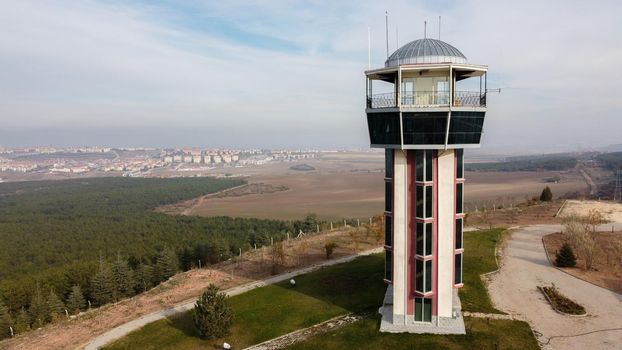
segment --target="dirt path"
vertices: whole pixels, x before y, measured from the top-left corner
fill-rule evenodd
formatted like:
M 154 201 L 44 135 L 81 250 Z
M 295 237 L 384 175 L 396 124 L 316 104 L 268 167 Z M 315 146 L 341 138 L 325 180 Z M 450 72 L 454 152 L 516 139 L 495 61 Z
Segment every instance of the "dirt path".
M 214 283 L 223 290 L 239 286 L 253 287 L 255 282 L 270 278 L 272 270 L 269 247 L 246 252 L 241 256 L 201 269 L 195 269 L 175 275 L 171 279 L 148 291 L 127 299 L 82 313 L 77 317 L 63 320 L 0 342 L 0 349 L 39 349 L 43 350 L 74 349 L 115 328 L 137 319 L 173 308 L 197 297 L 209 284 Z M 280 271 L 287 272 L 325 262 L 324 244 L 328 241 L 335 242 L 338 246 L 334 253 L 332 261 L 378 247 L 380 243 L 376 238 L 366 234 L 366 229 L 348 228 L 341 228 L 336 230 L 284 241 L 285 255 L 285 264 L 279 267 Z
M 177 313 L 184 312 L 192 309 L 197 298 L 192 298 L 174 307 L 161 310 L 125 323 L 95 338 L 85 345 L 78 347 L 88 350 L 95 350 L 136 330 L 152 322 L 168 317 Z M 238 295 L 251 290 L 290 279 L 298 275 L 311 272 L 323 267 L 344 263 L 353 260 L 359 256 L 368 255 L 382 252 L 384 248 L 380 247 L 361 252 L 357 254 L 326 261 L 304 268 L 299 269 L 262 280 L 231 288 L 225 291 L 230 296 Z
M 495 306 L 516 318 L 529 322 L 537 337 L 545 349 L 619 349 L 622 339 L 622 295 L 583 281 L 554 268 L 548 262 L 542 242 L 542 235 L 560 231 L 561 225 L 534 225 L 521 228 L 512 232 L 503 253 L 502 266 L 498 273 L 492 276 L 489 285 L 489 293 Z M 576 317 L 559 314 L 553 310 L 538 290 L 536 286 L 549 285 L 555 284 L 563 294 L 584 306 L 588 313 L 588 317 Z M 621 228 L 622 224 L 616 224 Z
M 577 168 L 580 173 L 583 177 L 588 185 L 590 189 L 589 193 L 592 197 L 596 195 L 598 191 L 598 187 L 589 174 L 583 167 L 579 166 Z

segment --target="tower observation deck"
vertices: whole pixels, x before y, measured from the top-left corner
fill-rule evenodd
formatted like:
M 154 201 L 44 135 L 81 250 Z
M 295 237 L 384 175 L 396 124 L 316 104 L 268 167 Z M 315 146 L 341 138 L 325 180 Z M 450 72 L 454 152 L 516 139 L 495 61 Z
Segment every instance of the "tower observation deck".
M 366 71 L 366 111 L 371 148 L 385 148 L 385 281 L 389 285 L 382 310 L 381 330 L 432 333 L 465 333 L 460 310 L 457 289 L 463 286 L 462 276 L 464 204 L 464 149 L 479 147 L 486 110 L 487 67 L 468 63 L 465 55 L 452 45 L 436 39 L 421 39 L 407 43 L 388 57 L 384 67 Z

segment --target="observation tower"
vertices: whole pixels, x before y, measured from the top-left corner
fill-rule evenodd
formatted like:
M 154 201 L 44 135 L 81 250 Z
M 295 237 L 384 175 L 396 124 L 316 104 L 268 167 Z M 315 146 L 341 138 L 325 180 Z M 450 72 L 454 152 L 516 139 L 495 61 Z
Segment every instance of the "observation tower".
M 465 182 L 463 154 L 465 148 L 479 148 L 486 109 L 486 81 L 487 66 L 467 63 L 467 59 L 457 48 L 443 41 L 427 38 L 410 42 L 395 51 L 387 59 L 384 67 L 366 71 L 366 111 L 371 147 L 385 149 L 385 281 L 389 285 L 382 309 L 381 331 L 455 334 L 465 333 L 457 290 L 462 287 L 464 207 L 463 203 Z

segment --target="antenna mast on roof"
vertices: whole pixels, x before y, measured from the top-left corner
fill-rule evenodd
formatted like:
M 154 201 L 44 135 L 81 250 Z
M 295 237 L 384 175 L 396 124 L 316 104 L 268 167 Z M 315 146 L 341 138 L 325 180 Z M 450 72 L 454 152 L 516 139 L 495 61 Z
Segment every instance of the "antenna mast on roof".
M 396 24 L 396 51 L 399 47 L 399 38 L 398 27 Z
M 386 42 L 386 53 L 387 59 L 389 56 L 389 51 L 388 34 L 388 11 L 385 11 L 385 24 Z
M 427 21 L 424 21 L 424 39 L 427 38 Z
M 368 27 L 368 64 L 368 69 L 371 69 L 371 30 L 369 26 Z
M 438 32 L 438 39 L 440 42 L 441 38 L 441 16 L 439 16 L 439 20 L 438 25 L 439 25 Z

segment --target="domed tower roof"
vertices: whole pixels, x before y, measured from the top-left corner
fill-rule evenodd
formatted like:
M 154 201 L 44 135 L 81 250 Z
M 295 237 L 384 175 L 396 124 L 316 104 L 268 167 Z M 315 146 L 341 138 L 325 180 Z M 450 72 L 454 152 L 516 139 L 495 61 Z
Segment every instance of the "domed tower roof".
M 395 67 L 404 64 L 444 63 L 466 63 L 466 57 L 455 47 L 445 42 L 439 40 L 426 38 L 409 42 L 395 51 L 385 62 L 385 67 Z

